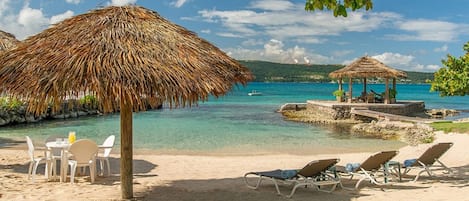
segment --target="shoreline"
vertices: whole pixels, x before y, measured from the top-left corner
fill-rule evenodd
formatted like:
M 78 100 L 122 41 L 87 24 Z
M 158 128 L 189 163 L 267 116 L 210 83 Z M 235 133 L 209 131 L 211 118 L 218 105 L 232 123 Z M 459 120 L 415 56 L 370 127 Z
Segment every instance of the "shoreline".
M 345 153 L 336 154 L 315 154 L 303 155 L 277 154 L 242 156 L 226 156 L 151 154 L 147 155 L 134 154 L 134 194 L 137 200 L 216 200 L 253 201 L 290 200 L 276 195 L 275 190 L 271 182 L 264 182 L 258 190 L 247 189 L 243 181 L 243 174 L 250 171 L 262 171 L 276 169 L 283 169 L 300 168 L 312 160 L 328 158 L 340 158 L 339 166 L 351 162 L 361 162 L 373 152 Z M 433 178 L 424 175 L 416 182 L 410 182 L 406 176 L 404 182 L 396 183 L 382 190 L 377 186 L 366 184 L 357 191 L 348 191 L 340 188 L 331 193 L 318 192 L 312 188 L 299 189 L 291 200 L 305 201 L 310 200 L 354 201 L 371 200 L 406 200 L 411 193 L 416 200 L 467 200 L 467 186 L 469 179 L 469 156 L 465 148 L 469 146 L 469 134 L 445 134 L 437 133 L 436 143 L 450 141 L 456 143 L 440 160 L 454 169 L 455 175 L 445 176 L 439 173 Z M 32 183 L 27 178 L 28 160 L 26 150 L 22 151 L 0 148 L 0 199 L 11 200 L 120 200 L 119 161 L 117 154 L 111 154 L 110 162 L 112 175 L 108 177 L 99 176 L 94 184 L 90 183 L 88 176 L 78 176 L 75 184 L 46 181 L 43 174 L 43 165 L 39 168 L 36 182 Z M 393 160 L 400 161 L 417 156 L 427 149 L 431 144 L 416 145 L 399 148 L 399 153 Z M 280 190 L 286 194 L 292 187 L 285 185 L 280 185 Z M 343 179 L 344 185 L 351 185 L 347 179 Z M 410 172 L 411 176 L 417 172 Z

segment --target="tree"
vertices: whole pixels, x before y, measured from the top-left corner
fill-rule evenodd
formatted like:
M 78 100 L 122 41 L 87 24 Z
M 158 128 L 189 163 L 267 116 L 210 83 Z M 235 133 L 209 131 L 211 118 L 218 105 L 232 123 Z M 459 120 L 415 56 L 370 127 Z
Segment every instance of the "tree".
M 333 13 L 335 17 L 340 16 L 347 17 L 347 13 L 346 9 L 349 8 L 353 11 L 360 9 L 365 7 L 366 11 L 372 9 L 373 5 L 372 0 L 342 0 L 344 1 L 338 0 L 306 0 L 305 9 L 305 10 L 309 11 L 322 10 L 325 8 L 328 10 L 333 10 Z
M 431 91 L 439 91 L 441 96 L 452 96 L 461 95 L 459 96 L 469 95 L 469 41 L 462 47 L 466 51 L 465 55 L 458 58 L 448 54 L 447 56 L 447 60 L 442 60 L 442 65 L 447 66 L 438 70 L 434 75 L 434 79 L 431 87 Z

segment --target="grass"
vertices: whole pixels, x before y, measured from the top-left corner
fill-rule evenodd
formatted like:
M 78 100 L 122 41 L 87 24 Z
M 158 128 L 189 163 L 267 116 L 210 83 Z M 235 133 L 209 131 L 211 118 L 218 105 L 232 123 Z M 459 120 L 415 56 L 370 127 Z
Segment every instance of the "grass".
M 440 131 L 444 131 L 445 133 L 454 132 L 461 133 L 465 133 L 469 134 L 469 122 L 460 123 L 446 122 L 436 122 L 431 124 L 431 126 L 435 129 Z

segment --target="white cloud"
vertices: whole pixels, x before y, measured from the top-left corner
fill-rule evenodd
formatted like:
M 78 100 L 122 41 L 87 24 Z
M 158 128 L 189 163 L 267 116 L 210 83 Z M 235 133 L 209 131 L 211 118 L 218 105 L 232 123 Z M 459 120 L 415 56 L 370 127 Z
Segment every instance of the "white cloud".
M 211 30 L 209 29 L 205 29 L 200 31 L 202 32 L 200 33 L 210 34 L 211 32 Z
M 265 43 L 261 40 L 250 39 L 252 38 L 248 39 L 242 42 L 241 44 L 244 46 L 255 46 L 264 44 Z
M 80 2 L 80 0 L 66 0 L 67 3 L 74 4 L 79 4 Z
M 408 66 L 413 61 L 415 57 L 410 55 L 403 55 L 398 53 L 394 53 L 386 52 L 385 53 L 378 55 L 372 56 L 372 58 L 374 58 L 378 60 L 391 67 L 395 66 L 393 65 L 400 66 Z
M 285 1 L 273 0 L 267 0 L 263 1 L 256 1 L 250 6 L 267 9 L 262 11 L 248 10 L 223 11 L 215 10 L 202 10 L 198 13 L 205 21 L 213 23 L 218 23 L 227 28 L 222 31 L 227 32 L 232 32 L 236 35 L 247 38 L 259 34 L 274 38 L 285 40 L 286 39 L 295 39 L 299 37 L 306 38 L 316 38 L 308 42 L 315 43 L 324 41 L 317 36 L 324 36 L 339 35 L 344 32 L 367 32 L 375 30 L 383 26 L 384 24 L 391 23 L 400 18 L 397 14 L 384 12 L 380 13 L 370 13 L 357 11 L 352 13 L 346 18 L 336 18 L 328 12 L 323 12 L 305 13 L 303 4 L 289 5 L 276 8 L 270 8 L 277 2 L 281 2 L 285 3 Z
M 173 7 L 179 8 L 183 6 L 187 1 L 188 0 L 177 0 L 171 3 L 171 5 L 175 6 Z
M 0 26 L 3 31 L 6 31 L 11 33 L 17 37 L 17 39 L 22 40 L 29 36 L 36 34 L 49 26 L 51 23 L 55 23 L 73 15 L 73 11 L 67 11 L 61 14 L 56 15 L 49 18 L 45 16 L 41 9 L 37 9 L 31 8 L 27 2 L 18 10 L 14 9 L 13 5 L 10 5 L 11 2 L 5 0 L 1 0 L 0 3 L 0 21 Z M 19 6 L 18 4 L 23 2 L 14 2 Z
M 263 49 L 256 49 L 234 48 L 229 48 L 225 50 L 231 56 L 237 59 L 244 60 L 262 60 L 274 62 L 285 63 L 310 63 L 321 64 L 330 62 L 330 59 L 327 57 L 322 55 L 309 52 L 305 47 L 295 46 L 291 48 L 286 48 L 282 41 L 273 39 L 272 39 L 263 45 Z
M 9 16 L 11 20 L 15 19 L 17 21 L 10 21 L 9 23 L 10 29 L 14 29 L 11 31 L 21 40 L 42 30 L 49 25 L 49 19 L 45 17 L 41 10 L 31 8 L 27 5 L 22 8 L 17 16 Z
M 447 52 L 448 51 L 448 47 L 446 44 L 441 47 L 437 48 L 434 49 L 435 52 Z
M 372 56 L 371 57 L 376 59 L 388 66 L 392 68 L 398 69 L 406 71 L 432 72 L 437 71 L 440 67 L 440 66 L 433 64 L 426 64 L 428 65 L 420 64 L 415 61 L 415 57 L 411 55 L 403 55 L 399 53 L 396 53 L 386 52 L 381 54 Z M 355 58 L 352 60 L 347 60 L 341 63 L 344 65 L 347 65 L 353 62 L 359 58 Z
M 52 16 L 50 20 L 50 24 L 53 24 L 63 21 L 63 20 L 71 17 L 74 16 L 74 12 L 69 10 L 64 13 L 58 15 Z
M 447 42 L 456 40 L 459 34 L 458 28 L 459 29 L 457 24 L 449 22 L 432 20 L 426 20 L 422 19 L 420 20 L 410 20 L 398 23 L 398 28 L 407 32 L 411 32 L 411 34 L 402 34 L 388 35 L 396 40 L 403 41 L 430 41 Z
M 277 11 L 288 10 L 294 7 L 294 3 L 293 5 L 290 1 L 282 0 L 261 0 L 252 2 L 251 3 L 250 7 L 253 8 L 267 10 L 273 11 Z
M 132 4 L 134 4 L 138 1 L 136 0 L 113 0 L 110 2 L 108 2 L 108 5 L 117 6 L 122 6 Z
M 34 29 L 38 26 L 41 26 L 48 23 L 48 19 L 44 17 L 42 11 L 38 9 L 34 9 L 26 6 L 20 11 L 17 22 L 26 28 Z

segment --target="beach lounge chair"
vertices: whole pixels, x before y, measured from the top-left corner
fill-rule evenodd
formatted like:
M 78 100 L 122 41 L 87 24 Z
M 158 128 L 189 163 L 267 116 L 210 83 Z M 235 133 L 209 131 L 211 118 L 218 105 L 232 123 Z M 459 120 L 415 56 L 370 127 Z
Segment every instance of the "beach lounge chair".
M 335 171 L 341 175 L 350 176 L 350 179 L 353 179 L 354 176 L 359 176 L 360 178 L 355 185 L 355 189 L 358 189 L 359 185 L 364 181 L 367 180 L 374 184 L 379 185 L 389 185 L 388 181 L 390 174 L 388 174 L 387 162 L 397 155 L 398 151 L 382 151 L 372 155 L 365 160 L 361 163 L 349 163 L 345 166 L 336 166 Z M 345 189 L 349 189 L 342 186 Z
M 271 171 L 257 172 L 249 172 L 244 175 L 244 180 L 248 188 L 254 189 L 258 189 L 263 179 L 271 180 L 274 184 L 277 191 L 278 195 L 282 195 L 279 189 L 278 182 L 282 182 L 286 184 L 294 184 L 293 188 L 291 192 L 287 197 L 291 197 L 295 192 L 298 187 L 302 186 L 307 187 L 308 185 L 316 187 L 317 190 L 326 192 L 330 192 L 334 191 L 336 187 L 340 182 L 340 178 L 335 178 L 327 174 L 326 175 L 326 171 L 337 163 L 340 159 L 325 159 L 319 160 L 312 161 L 305 166 L 301 169 L 297 170 L 281 170 L 279 169 Z M 248 184 L 248 176 L 253 175 L 259 177 L 255 186 Z M 329 190 L 324 190 L 323 186 L 331 186 Z
M 423 172 L 427 172 L 430 177 L 433 175 L 433 171 L 440 170 L 446 170 L 446 173 L 450 173 L 453 171 L 438 159 L 442 156 L 442 155 L 452 147 L 453 143 L 448 142 L 444 143 L 439 143 L 432 146 L 425 151 L 419 158 L 415 159 L 411 159 L 405 160 L 402 166 L 405 170 L 404 171 L 404 175 L 408 173 L 411 169 L 419 169 L 420 171 L 414 179 L 413 181 L 417 181 L 419 177 Z M 439 164 L 434 164 L 437 162 Z

